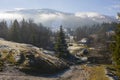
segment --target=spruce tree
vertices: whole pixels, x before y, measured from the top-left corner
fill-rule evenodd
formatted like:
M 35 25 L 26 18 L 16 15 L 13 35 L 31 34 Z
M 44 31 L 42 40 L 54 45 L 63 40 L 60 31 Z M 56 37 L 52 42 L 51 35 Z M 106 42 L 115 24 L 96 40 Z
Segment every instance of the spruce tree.
M 29 27 L 27 20 L 26 22 L 24 18 L 21 22 L 22 23 L 18 23 L 22 26 L 20 26 L 21 38 L 21 42 L 26 43 L 30 43 L 28 42 L 29 38 L 30 34 L 31 34 L 29 28 Z
M 5 39 L 9 39 L 7 38 L 8 36 L 8 27 L 6 21 L 2 21 L 1 23 L 0 21 L 0 37 Z
M 112 49 L 111 47 L 112 51 L 112 55 L 114 62 L 115 60 L 116 65 L 120 65 L 120 24 L 119 24 L 116 30 L 116 33 L 114 37 L 115 42 L 116 43 L 112 44 Z
M 17 20 L 14 20 L 14 21 L 10 29 L 10 40 L 17 42 L 20 42 L 20 28 L 19 24 Z
M 68 51 L 67 47 L 68 48 L 65 38 L 65 34 L 62 28 L 62 26 L 60 26 L 60 31 L 58 32 L 55 46 L 55 50 L 57 54 L 58 57 L 63 58 L 67 58 L 68 56 L 69 51 Z

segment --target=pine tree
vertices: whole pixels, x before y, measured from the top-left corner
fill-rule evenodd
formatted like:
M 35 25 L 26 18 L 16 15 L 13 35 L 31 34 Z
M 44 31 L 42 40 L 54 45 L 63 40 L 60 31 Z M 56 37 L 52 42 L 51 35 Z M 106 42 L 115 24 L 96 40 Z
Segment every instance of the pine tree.
M 20 40 L 20 28 L 19 24 L 17 20 L 15 20 L 12 25 L 10 29 L 10 40 L 12 40 L 16 42 L 19 42 Z
M 1 23 L 0 21 L 0 37 L 5 39 L 9 39 L 7 38 L 8 36 L 8 27 L 6 21 L 2 21 Z
M 29 30 L 30 32 L 29 27 L 27 20 L 26 22 L 25 19 L 23 19 L 20 24 L 21 26 L 20 25 L 21 38 L 21 42 L 26 43 L 28 43 L 29 37 L 31 33 L 30 34 Z
M 60 26 L 60 30 L 57 35 L 57 38 L 55 46 L 55 50 L 57 54 L 58 57 L 63 58 L 67 58 L 69 51 L 66 49 L 68 48 L 65 38 L 65 34 L 62 28 L 62 26 Z
M 112 50 L 113 55 L 112 55 L 114 62 L 115 60 L 116 65 L 120 65 L 120 24 L 119 24 L 116 30 L 116 35 L 114 37 L 115 43 L 111 45 L 113 47 L 111 48 Z

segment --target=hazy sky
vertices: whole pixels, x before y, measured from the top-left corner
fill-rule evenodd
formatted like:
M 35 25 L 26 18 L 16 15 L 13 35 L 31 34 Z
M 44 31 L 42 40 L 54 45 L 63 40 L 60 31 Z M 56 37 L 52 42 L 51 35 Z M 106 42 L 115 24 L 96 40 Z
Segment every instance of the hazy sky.
M 35 9 L 33 8 L 38 9 L 46 8 L 53 9 L 60 11 L 73 13 L 80 12 L 96 12 L 112 16 L 114 16 L 118 13 L 116 12 L 120 12 L 120 0 L 0 0 L 0 11 L 10 10 L 14 10 L 15 8 L 20 9 L 18 8 L 32 9 L 30 8 Z

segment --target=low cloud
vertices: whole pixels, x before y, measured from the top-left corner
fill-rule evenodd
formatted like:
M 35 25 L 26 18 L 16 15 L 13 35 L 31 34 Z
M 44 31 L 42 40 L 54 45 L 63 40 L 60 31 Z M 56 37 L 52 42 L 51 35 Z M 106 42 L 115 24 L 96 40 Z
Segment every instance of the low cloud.
M 13 8 L 16 10 L 24 10 L 26 8 Z
M 22 15 L 14 13 L 9 14 L 11 13 L 0 13 L 0 19 L 9 19 L 7 20 L 12 19 L 12 20 L 16 19 L 20 20 L 23 19 Z

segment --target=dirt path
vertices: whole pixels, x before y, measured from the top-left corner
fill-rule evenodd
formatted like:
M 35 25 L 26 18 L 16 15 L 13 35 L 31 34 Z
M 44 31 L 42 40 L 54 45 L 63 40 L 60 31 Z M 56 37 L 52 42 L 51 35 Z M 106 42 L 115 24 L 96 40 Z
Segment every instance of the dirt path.
M 44 76 L 37 76 L 23 75 L 25 74 L 16 75 L 18 74 L 17 71 L 15 75 L 15 73 L 13 74 L 9 72 L 10 73 L 6 72 L 8 73 L 0 73 L 0 80 L 92 80 L 90 79 L 91 75 L 95 74 L 97 74 L 92 71 L 94 68 L 94 66 L 79 65 L 75 65 L 77 66 L 71 66 L 69 70 L 67 70 L 63 73 L 55 74 L 57 75 L 47 76 L 42 77 Z M 100 79 L 105 80 L 110 80 L 108 79 L 104 79 L 104 77 Z M 95 68 L 96 70 L 98 68 L 99 70 L 99 67 L 96 68 L 96 65 Z M 105 75 L 103 74 L 103 76 L 107 76 Z M 96 79 L 95 79 L 93 80 L 98 80 Z M 98 74 L 97 76 L 99 76 Z

